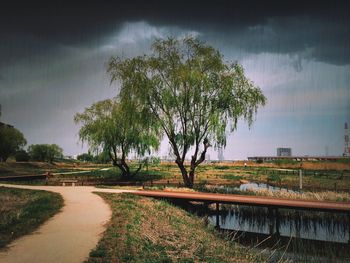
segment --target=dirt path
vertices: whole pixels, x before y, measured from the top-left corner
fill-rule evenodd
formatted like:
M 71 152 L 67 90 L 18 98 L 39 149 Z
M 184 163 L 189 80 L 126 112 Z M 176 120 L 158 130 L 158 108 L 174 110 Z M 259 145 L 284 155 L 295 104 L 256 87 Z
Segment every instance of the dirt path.
M 105 229 L 105 225 L 109 220 L 111 216 L 111 211 L 108 205 L 98 195 L 91 193 L 95 191 L 119 193 L 127 191 L 112 189 L 97 189 L 89 186 L 81 187 L 40 186 L 30 186 L 10 185 L 0 184 L 1 186 L 50 191 L 60 193 L 64 199 L 64 206 L 61 211 L 46 222 L 31 234 L 22 237 L 16 240 L 9 245 L 9 249 L 0 251 L 0 262 L 13 263 L 44 263 L 67 262 L 71 263 L 78 262 L 82 262 L 88 258 L 89 253 L 97 244 L 102 234 Z

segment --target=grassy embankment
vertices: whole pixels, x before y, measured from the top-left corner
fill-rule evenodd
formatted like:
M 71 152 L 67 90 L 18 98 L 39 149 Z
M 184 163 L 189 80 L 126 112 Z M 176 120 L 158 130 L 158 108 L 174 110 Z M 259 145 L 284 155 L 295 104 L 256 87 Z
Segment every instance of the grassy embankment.
M 90 254 L 89 262 L 150 262 L 154 263 L 159 262 L 258 262 L 267 259 L 256 252 L 248 249 L 234 242 L 221 238 L 212 227 L 207 226 L 204 221 L 193 215 L 164 201 L 125 194 L 118 195 L 99 193 L 110 205 L 113 211 L 113 215 L 108 227 L 98 245 Z
M 60 210 L 63 205 L 63 199 L 59 194 L 43 191 L 39 191 L 1 187 L 0 188 L 0 248 L 3 248 L 13 240 L 21 236 L 29 233 L 36 229 L 41 224 Z

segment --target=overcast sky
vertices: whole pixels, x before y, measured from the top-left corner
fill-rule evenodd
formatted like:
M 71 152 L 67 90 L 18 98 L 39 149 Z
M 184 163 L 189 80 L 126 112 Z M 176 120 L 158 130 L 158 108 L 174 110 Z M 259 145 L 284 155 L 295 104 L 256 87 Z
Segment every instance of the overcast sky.
M 343 151 L 343 132 L 344 122 L 350 122 L 350 21 L 348 1 L 331 1 L 327 2 L 307 1 L 173 1 L 130 1 L 109 3 L 98 1 L 94 4 L 64 4 L 58 2 L 24 4 L 2 4 L 0 11 L 0 101 L 2 107 L 1 121 L 12 124 L 24 134 L 29 144 L 46 143 L 58 143 L 68 156 L 86 151 L 87 147 L 82 147 L 77 135 L 79 128 L 73 121 L 74 113 L 82 111 L 94 102 L 115 96 L 118 88 L 110 84 L 106 69 L 107 60 L 113 55 L 131 57 L 149 52 L 152 41 L 156 38 L 177 37 L 193 35 L 220 50 L 227 61 L 239 61 L 244 67 L 247 76 L 262 89 L 268 100 L 267 105 L 259 110 L 254 124 L 249 130 L 246 124 L 239 123 L 237 131 L 229 136 L 227 146 L 224 152 L 225 159 L 240 159 L 257 155 L 276 155 L 276 147 L 291 147 L 294 155 L 341 155 Z M 166 155 L 168 143 L 164 142 L 159 155 Z M 217 159 L 217 153 L 212 149 L 209 154 L 211 159 Z

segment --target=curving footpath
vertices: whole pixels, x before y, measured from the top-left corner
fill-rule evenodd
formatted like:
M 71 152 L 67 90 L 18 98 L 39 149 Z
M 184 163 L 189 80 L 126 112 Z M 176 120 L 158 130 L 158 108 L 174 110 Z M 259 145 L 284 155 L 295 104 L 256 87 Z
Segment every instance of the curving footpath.
M 9 248 L 0 251 L 0 262 L 13 263 L 47 263 L 70 262 L 68 263 L 82 262 L 87 259 L 91 250 L 95 248 L 105 228 L 106 223 L 111 219 L 111 209 L 99 196 L 93 193 L 95 191 L 117 193 L 134 191 L 111 189 L 98 189 L 94 187 L 84 186 L 69 187 L 51 186 L 34 186 L 16 185 L 0 184 L 1 186 L 28 189 L 52 191 L 61 194 L 64 200 L 64 206 L 61 211 L 47 221 L 31 234 L 18 238 L 9 245 Z

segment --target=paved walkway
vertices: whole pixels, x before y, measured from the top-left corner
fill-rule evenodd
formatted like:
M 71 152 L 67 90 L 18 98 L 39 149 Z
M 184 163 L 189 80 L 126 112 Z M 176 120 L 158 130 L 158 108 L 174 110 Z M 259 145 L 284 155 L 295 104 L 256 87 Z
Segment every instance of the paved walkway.
M 32 186 L 0 184 L 0 186 L 40 190 L 45 190 L 60 193 L 64 200 L 64 206 L 60 212 L 51 218 L 30 235 L 26 235 L 16 240 L 9 245 L 9 249 L 0 251 L 0 263 L 54 263 L 58 262 L 67 263 L 80 263 L 87 259 L 90 251 L 95 248 L 105 229 L 105 225 L 111 219 L 111 211 L 108 205 L 97 195 L 92 193 L 93 191 L 119 193 L 128 191 L 113 189 L 98 189 L 94 187 L 84 186 L 69 187 L 51 186 Z

